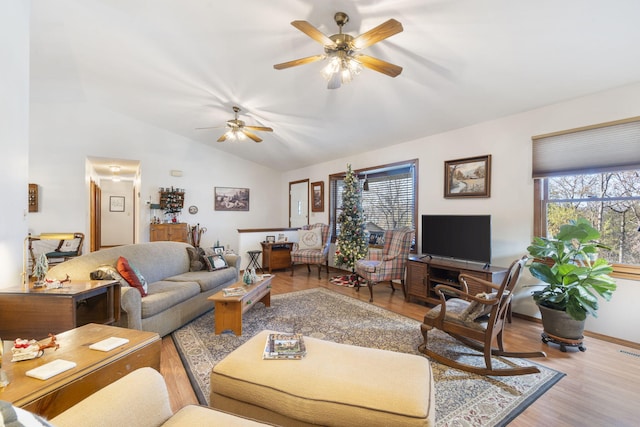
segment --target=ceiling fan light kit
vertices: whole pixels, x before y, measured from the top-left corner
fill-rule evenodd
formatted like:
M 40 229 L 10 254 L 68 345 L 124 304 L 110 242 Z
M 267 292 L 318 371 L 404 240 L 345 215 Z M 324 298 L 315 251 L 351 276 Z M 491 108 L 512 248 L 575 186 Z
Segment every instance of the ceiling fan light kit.
M 316 41 L 324 45 L 325 54 L 312 56 L 274 65 L 275 69 L 279 70 L 322 60 L 328 59 L 327 65 L 322 69 L 321 73 L 328 82 L 328 89 L 338 89 L 343 83 L 348 83 L 361 72 L 362 66 L 395 78 L 401 72 L 403 68 L 387 62 L 367 55 L 359 54 L 358 51 L 403 31 L 402 24 L 394 19 L 390 19 L 382 24 L 356 37 L 342 33 L 342 28 L 349 20 L 348 15 L 343 12 L 336 12 L 334 19 L 339 28 L 339 33 L 331 36 L 326 36 L 307 21 L 292 21 L 292 25 Z

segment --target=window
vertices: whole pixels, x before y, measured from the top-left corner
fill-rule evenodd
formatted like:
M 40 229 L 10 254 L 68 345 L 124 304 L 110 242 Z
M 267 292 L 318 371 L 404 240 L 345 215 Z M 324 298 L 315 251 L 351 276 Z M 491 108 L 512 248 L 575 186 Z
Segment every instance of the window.
M 353 171 L 358 175 L 362 191 L 362 200 L 367 230 L 370 236 L 369 243 L 376 246 L 381 245 L 384 231 L 404 226 L 412 226 L 415 230 L 415 219 L 417 215 L 417 177 L 418 159 Z M 340 234 L 340 227 L 335 219 L 340 215 L 345 173 L 330 175 L 329 180 L 330 195 L 329 200 L 330 223 L 332 224 L 334 238 Z
M 588 219 L 601 233 L 600 242 L 611 249 L 599 253 L 614 265 L 614 276 L 639 280 L 640 274 L 640 117 L 623 121 L 533 138 L 533 173 L 535 180 L 535 196 L 534 231 L 536 236 L 556 235 L 560 226 L 569 220 L 581 217 Z

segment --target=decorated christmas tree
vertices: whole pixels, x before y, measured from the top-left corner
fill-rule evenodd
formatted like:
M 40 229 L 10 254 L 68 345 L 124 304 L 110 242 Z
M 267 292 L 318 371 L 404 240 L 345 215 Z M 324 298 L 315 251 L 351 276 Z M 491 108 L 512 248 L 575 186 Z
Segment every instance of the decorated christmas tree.
M 365 234 L 365 224 L 362 205 L 362 196 L 358 178 L 352 170 L 349 163 L 346 176 L 344 180 L 344 187 L 342 197 L 342 210 L 338 216 L 337 221 L 340 226 L 340 230 L 336 245 L 335 261 L 338 266 L 344 266 L 353 272 L 355 268 L 355 264 L 357 260 L 365 258 L 368 252 L 368 243 Z

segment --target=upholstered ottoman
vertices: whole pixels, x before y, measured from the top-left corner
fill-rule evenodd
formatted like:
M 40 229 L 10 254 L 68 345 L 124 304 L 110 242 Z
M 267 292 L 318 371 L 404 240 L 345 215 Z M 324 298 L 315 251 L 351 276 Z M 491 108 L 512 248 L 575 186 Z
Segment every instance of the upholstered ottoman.
M 301 360 L 263 360 L 262 356 L 267 335 L 272 331 L 263 331 L 232 352 L 214 367 L 211 374 L 210 405 L 215 408 L 284 426 L 320 425 L 335 426 L 433 426 L 435 422 L 434 390 L 430 364 L 426 357 L 341 344 L 305 337 L 307 356 Z

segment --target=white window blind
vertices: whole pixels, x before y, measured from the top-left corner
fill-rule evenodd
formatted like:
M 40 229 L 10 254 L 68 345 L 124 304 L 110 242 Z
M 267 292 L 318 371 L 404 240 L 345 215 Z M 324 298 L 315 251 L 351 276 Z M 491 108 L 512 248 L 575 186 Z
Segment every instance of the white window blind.
M 533 137 L 533 165 L 532 174 L 534 178 L 542 178 L 552 176 L 581 174 L 640 168 L 640 116 L 630 119 L 569 131 Z

